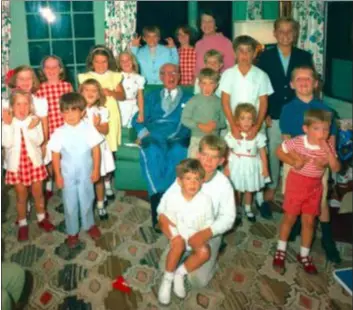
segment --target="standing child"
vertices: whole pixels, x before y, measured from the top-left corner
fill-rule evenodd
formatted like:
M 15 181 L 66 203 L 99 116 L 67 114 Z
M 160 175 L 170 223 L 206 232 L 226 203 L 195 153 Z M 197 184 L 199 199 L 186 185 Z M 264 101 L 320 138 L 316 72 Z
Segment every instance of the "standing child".
M 180 80 L 180 85 L 193 85 L 195 80 L 195 75 L 196 55 L 195 50 L 191 42 L 193 38 L 193 32 L 191 26 L 185 25 L 177 28 L 176 32 L 176 36 L 180 46 L 178 50 L 179 58 L 181 79 Z
M 95 184 L 98 214 L 101 220 L 108 220 L 108 215 L 106 210 L 104 207 L 104 176 L 109 173 L 115 170 L 115 165 L 112 153 L 106 140 L 105 137 L 109 131 L 109 114 L 107 109 L 105 106 L 106 98 L 100 85 L 95 79 L 88 79 L 80 85 L 79 91 L 85 99 L 87 103 L 86 112 L 86 118 L 97 130 L 101 134 L 103 141 L 100 145 L 101 156 L 100 171 L 100 179 Z
M 221 75 L 221 70 L 223 67 L 223 56 L 219 51 L 212 49 L 206 52 L 204 56 L 204 62 L 205 68 L 209 68 L 214 70 L 215 71 L 220 75 Z M 195 95 L 200 93 L 201 92 L 198 78 L 196 78 L 194 88 L 194 93 Z M 215 95 L 220 98 L 221 98 L 221 92 L 219 87 L 217 87 L 215 91 Z
M 22 90 L 14 90 L 10 97 L 10 103 L 9 110 L 3 111 L 2 136 L 2 145 L 5 149 L 5 161 L 7 172 L 6 171 L 5 184 L 14 185 L 16 196 L 16 205 L 18 216 L 18 222 L 19 226 L 18 233 L 18 241 L 24 241 L 28 240 L 29 231 L 26 216 L 26 207 L 28 195 L 28 191 L 27 187 L 31 187 L 31 190 L 37 214 L 38 226 L 47 232 L 54 230 L 54 226 L 45 216 L 45 204 L 42 187 L 42 181 L 47 178 L 47 173 L 43 161 L 41 148 L 44 138 L 41 122 L 32 127 L 29 126 L 33 119 L 32 110 L 32 98 L 31 94 Z
M 148 84 L 162 84 L 159 75 L 160 69 L 164 64 L 169 63 L 178 64 L 179 60 L 178 53 L 172 38 L 166 38 L 167 46 L 159 45 L 160 37 L 160 29 L 155 26 L 147 26 L 143 28 L 143 39 L 146 43 L 146 45 L 140 48 L 141 35 L 133 39 L 131 45 L 131 52 L 135 55 L 137 59 L 141 69 L 141 73 L 146 79 Z
M 132 117 L 138 112 L 137 122 L 144 122 L 144 97 L 143 93 L 144 85 L 146 81 L 144 77 L 138 74 L 139 70 L 136 58 L 133 54 L 127 51 L 119 53 L 118 62 L 118 70 L 122 73 L 123 77 L 122 85 L 125 91 L 126 99 L 123 101 L 119 101 L 119 105 L 121 114 L 122 124 L 123 127 L 131 128 Z
M 309 254 L 312 241 L 316 218 L 320 213 L 320 205 L 323 191 L 322 178 L 328 165 L 334 172 L 338 172 L 340 168 L 340 164 L 337 158 L 334 145 L 328 141 L 330 131 L 331 113 L 323 110 L 308 110 L 305 114 L 303 128 L 304 134 L 283 142 L 277 149 L 277 154 L 280 160 L 291 166 L 287 178 L 283 205 L 284 215 L 280 228 L 279 240 L 276 252 L 273 261 L 273 265 L 274 269 L 282 274 L 285 272 L 285 258 L 287 242 L 291 229 L 296 221 L 298 215 L 301 215 L 302 228 L 301 233 L 301 243 L 300 254 L 297 255 L 297 259 L 302 265 L 306 273 L 316 274 L 317 270 Z M 294 152 L 298 154 L 295 158 L 288 154 Z
M 39 89 L 36 94 L 38 96 L 46 99 L 48 103 L 48 116 L 49 138 L 55 129 L 63 125 L 64 121 L 60 111 L 59 100 L 62 95 L 72 91 L 72 87 L 70 83 L 65 81 L 66 76 L 62 60 L 58 56 L 53 55 L 44 57 L 41 63 L 40 74 L 41 83 Z M 52 178 L 53 173 L 51 165 L 48 165 L 49 177 L 46 183 L 46 189 L 45 195 L 48 200 L 53 195 Z
M 236 191 L 237 205 L 241 205 L 241 193 L 244 193 L 245 207 L 245 214 L 250 222 L 256 222 L 255 216 L 251 209 L 253 193 L 259 191 L 265 186 L 265 182 L 269 180 L 269 175 L 266 151 L 266 137 L 264 133 L 259 132 L 254 139 L 250 140 L 246 139 L 248 135 L 255 123 L 256 119 L 256 109 L 252 104 L 245 103 L 237 105 L 235 110 L 234 121 L 240 129 L 240 139 L 235 138 L 230 131 L 225 137 L 229 150 L 229 154 L 228 161 L 230 178 Z M 242 215 L 238 215 L 239 220 Z
M 219 130 L 226 127 L 224 114 L 222 108 L 220 99 L 213 94 L 218 84 L 219 78 L 219 74 L 215 71 L 209 68 L 205 68 L 200 71 L 198 79 L 201 93 L 192 97 L 183 110 L 181 120 L 183 125 L 191 129 L 192 133 L 188 151 L 188 157 L 192 157 L 195 158 L 198 152 L 200 139 L 207 134 L 214 134 L 219 135 Z
M 106 46 L 98 45 L 91 50 L 87 58 L 86 65 L 88 72 L 78 75 L 79 84 L 81 84 L 88 79 L 94 79 L 98 81 L 102 87 L 105 96 L 107 97 L 106 106 L 109 112 L 109 132 L 105 137 L 112 152 L 116 152 L 121 142 L 121 118 L 117 100 L 125 100 L 125 93 L 121 83 L 122 79 L 122 74 L 114 71 L 117 71 L 116 61 L 111 51 Z M 105 185 L 106 195 L 108 199 L 114 199 L 114 193 L 111 186 L 111 174 L 108 174 L 105 178 Z
M 69 248 L 73 248 L 79 243 L 79 214 L 80 212 L 82 226 L 94 240 L 98 239 L 101 234 L 94 222 L 93 208 L 94 194 L 93 184 L 99 180 L 100 176 L 100 145 L 103 141 L 102 137 L 92 125 L 82 120 L 85 111 L 86 103 L 85 99 L 79 94 L 75 93 L 69 93 L 63 95 L 60 99 L 60 109 L 63 114 L 64 120 L 64 125 L 58 128 L 51 137 L 48 146 L 49 150 L 52 151 L 52 160 L 56 184 L 59 189 L 62 189 L 66 230 L 68 235 L 66 242 Z
M 186 294 L 184 284 L 184 277 L 187 272 L 184 263 L 177 268 L 178 263 L 185 251 L 192 251 L 199 259 L 193 263 L 199 267 L 209 259 L 210 255 L 210 248 L 206 241 L 196 247 L 191 246 L 188 242 L 189 238 L 196 233 L 211 226 L 214 221 L 214 212 L 211 198 L 200 191 L 205 175 L 205 171 L 198 159 L 185 159 L 176 167 L 177 175 L 177 181 L 180 186 L 180 190 L 171 194 L 159 204 L 158 211 L 159 217 L 163 217 L 169 222 L 169 230 L 164 232 L 168 238 L 171 232 L 170 249 L 167 258 L 164 276 L 160 286 L 158 296 L 159 302 L 165 305 L 169 304 L 171 299 L 171 292 L 172 284 L 174 284 L 173 289 L 177 297 L 181 298 L 185 298 Z

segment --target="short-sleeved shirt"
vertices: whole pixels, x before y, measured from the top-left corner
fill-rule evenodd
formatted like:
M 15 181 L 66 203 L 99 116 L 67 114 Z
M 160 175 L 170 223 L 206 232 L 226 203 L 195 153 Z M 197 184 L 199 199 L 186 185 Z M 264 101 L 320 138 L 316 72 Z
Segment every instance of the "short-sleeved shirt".
M 264 71 L 253 65 L 245 76 L 241 73 L 237 64 L 235 66 L 226 70 L 222 75 L 219 88 L 221 91 L 227 93 L 230 97 L 230 101 L 231 109 L 233 113 L 237 105 L 241 103 L 248 103 L 253 104 L 258 112 L 260 102 L 259 97 L 266 95 L 270 95 L 273 93 L 273 89 L 270 80 L 268 76 Z
M 128 73 L 122 72 L 123 79 L 122 84 L 123 87 L 125 91 L 126 100 L 136 100 L 138 92 L 138 90 L 143 90 L 146 82 L 146 79 L 142 76 L 136 73 Z
M 305 112 L 310 109 L 314 109 L 323 110 L 327 111 L 332 112 L 332 118 L 330 130 L 330 135 L 337 135 L 337 126 L 334 115 L 334 111 L 327 106 L 320 100 L 314 99 L 307 103 L 302 101 L 297 97 L 283 107 L 282 112 L 280 118 L 280 129 L 283 135 L 288 135 L 294 137 L 304 134 L 303 128 Z
M 321 178 L 326 170 L 321 168 L 320 168 L 315 165 L 315 159 L 324 159 L 328 157 L 327 153 L 323 150 L 317 145 L 310 144 L 306 135 L 303 135 L 287 140 L 282 143 L 282 148 L 285 153 L 293 152 L 293 151 L 310 159 L 301 169 L 295 171 L 299 174 L 310 177 L 317 178 Z M 334 147 L 329 143 L 332 153 L 336 155 Z

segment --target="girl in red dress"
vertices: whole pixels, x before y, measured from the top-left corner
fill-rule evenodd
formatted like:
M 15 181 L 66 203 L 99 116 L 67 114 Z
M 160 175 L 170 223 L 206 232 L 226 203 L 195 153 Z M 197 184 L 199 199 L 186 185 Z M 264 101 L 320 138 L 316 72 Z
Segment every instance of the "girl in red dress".
M 38 226 L 46 232 L 52 231 L 55 227 L 45 216 L 45 204 L 42 187 L 42 181 L 47 178 L 47 173 L 43 161 L 41 146 L 44 139 L 42 125 L 39 121 L 33 128 L 30 125 L 35 116 L 32 113 L 33 109 L 32 98 L 31 94 L 22 90 L 14 90 L 11 95 L 9 109 L 3 110 L 2 133 L 2 145 L 5 149 L 5 162 L 7 170 L 5 178 L 5 184 L 14 185 L 16 196 L 16 206 L 18 214 L 18 225 L 19 223 L 18 238 L 19 242 L 28 240 L 28 226 L 26 216 L 26 207 L 28 195 L 28 187 L 31 187 L 31 191 L 34 201 L 37 214 Z
M 181 76 L 180 83 L 182 85 L 193 85 L 195 81 L 195 73 L 196 57 L 195 50 L 191 42 L 193 37 L 193 33 L 192 29 L 188 26 L 182 26 L 177 28 L 176 33 L 177 39 L 180 45 L 178 50 L 179 58 L 179 63 Z
M 51 55 L 44 58 L 41 63 L 41 67 L 39 72 L 41 83 L 36 95 L 39 97 L 46 98 L 48 105 L 48 115 L 49 137 L 56 129 L 64 124 L 63 118 L 60 111 L 59 100 L 62 95 L 73 91 L 72 85 L 68 82 L 65 81 L 65 72 L 63 63 L 61 59 L 55 55 Z M 46 183 L 46 191 L 45 195 L 48 200 L 53 195 L 52 188 L 52 178 L 53 177 L 49 177 Z M 46 164 L 50 162 L 50 154 L 47 154 L 45 161 Z M 53 176 L 51 165 L 48 165 L 48 169 L 50 176 Z

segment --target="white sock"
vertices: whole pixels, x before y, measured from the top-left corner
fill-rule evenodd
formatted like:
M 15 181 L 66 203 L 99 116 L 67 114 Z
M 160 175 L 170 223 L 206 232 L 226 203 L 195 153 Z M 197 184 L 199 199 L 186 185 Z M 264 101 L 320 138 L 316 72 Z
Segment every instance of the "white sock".
M 105 189 L 111 189 L 111 184 L 110 180 L 106 180 L 104 181 Z
M 181 276 L 183 276 L 187 274 L 188 273 L 186 269 L 184 264 L 181 265 L 177 268 L 176 273 Z
M 309 256 L 310 249 L 302 246 L 300 248 L 300 255 L 301 257 L 305 257 Z
M 164 275 L 164 279 L 172 281 L 174 277 L 174 272 L 171 272 L 165 271 Z
M 280 240 L 278 241 L 277 250 L 279 250 L 284 252 L 286 251 L 287 243 L 288 242 Z
M 252 213 L 251 206 L 252 205 L 245 205 L 244 208 L 245 208 L 245 212 L 248 213 Z
M 40 222 L 45 219 L 45 213 L 40 213 L 42 214 L 37 214 L 37 218 L 38 222 Z
M 53 183 L 51 179 L 47 181 L 46 184 L 46 191 L 52 191 L 53 185 Z
M 27 219 L 22 219 L 21 221 L 20 219 L 18 223 L 19 227 L 26 226 L 27 226 Z
M 98 201 L 97 204 L 97 208 L 99 209 L 103 209 L 104 207 L 104 201 Z
M 256 192 L 255 197 L 257 203 L 260 208 L 263 203 L 264 201 L 264 196 L 263 191 L 258 191 L 260 192 Z

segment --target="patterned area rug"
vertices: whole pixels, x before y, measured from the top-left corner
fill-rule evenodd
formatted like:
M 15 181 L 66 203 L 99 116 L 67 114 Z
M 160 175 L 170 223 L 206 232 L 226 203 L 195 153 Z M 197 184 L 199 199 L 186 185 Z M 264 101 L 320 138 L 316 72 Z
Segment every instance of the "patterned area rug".
M 81 242 L 75 250 L 69 250 L 64 242 L 65 238 L 63 209 L 59 196 L 54 196 L 49 203 L 50 217 L 57 226 L 57 230 L 50 234 L 43 233 L 37 228 L 34 209 L 31 218 L 29 242 L 18 243 L 16 239 L 17 227 L 14 223 L 16 218 L 14 203 L 14 193 L 10 191 L 10 206 L 7 216 L 7 222 L 2 225 L 2 236 L 5 241 L 5 260 L 15 262 L 32 272 L 34 276 L 34 288 L 27 309 L 91 310 L 176 309 L 196 310 L 277 309 L 352 309 L 352 299 L 334 280 L 332 274 L 334 266 L 326 262 L 318 239 L 315 243 L 312 252 L 320 273 L 316 276 L 306 275 L 294 259 L 299 247 L 299 240 L 289 246 L 287 258 L 287 273 L 282 276 L 273 271 L 271 264 L 276 244 L 277 230 L 281 215 L 279 207 L 272 221 L 260 219 L 254 224 L 246 222 L 225 237 L 228 246 L 219 258 L 219 268 L 216 275 L 205 289 L 189 291 L 185 300 L 179 300 L 174 296 L 169 307 L 160 307 L 156 298 L 162 273 L 158 269 L 158 261 L 167 243 L 166 238 L 154 232 L 150 225 L 150 217 L 149 204 L 143 200 L 120 193 L 115 201 L 108 208 L 111 217 L 105 222 L 97 222 L 103 234 L 100 240 L 94 243 L 84 231 L 80 233 Z M 125 294 L 112 288 L 112 283 L 118 275 L 123 275 L 132 287 L 132 294 Z M 352 266 L 352 246 L 347 244 L 339 244 L 339 249 L 344 262 L 339 267 Z M 46 291 L 53 296 L 45 306 L 39 299 Z

